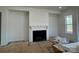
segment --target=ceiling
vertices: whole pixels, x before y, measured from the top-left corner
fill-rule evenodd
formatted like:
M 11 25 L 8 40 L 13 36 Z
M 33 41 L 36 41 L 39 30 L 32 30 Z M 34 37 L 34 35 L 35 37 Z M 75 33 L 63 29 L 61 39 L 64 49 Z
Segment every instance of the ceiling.
M 49 10 L 61 11 L 61 10 L 64 10 L 68 8 L 71 8 L 69 6 L 61 6 L 62 8 L 60 8 L 60 9 L 58 8 L 59 6 L 18 6 L 18 7 L 30 7 L 30 8 L 48 9 Z M 9 7 L 9 6 L 0 6 L 0 7 Z M 11 6 L 10 7 L 11 7 Z
M 59 6 L 28 6 L 34 8 L 46 9 L 51 10 L 55 10 L 59 11 L 69 8 L 66 6 L 60 6 L 63 8 L 58 9 L 60 8 L 58 8 Z

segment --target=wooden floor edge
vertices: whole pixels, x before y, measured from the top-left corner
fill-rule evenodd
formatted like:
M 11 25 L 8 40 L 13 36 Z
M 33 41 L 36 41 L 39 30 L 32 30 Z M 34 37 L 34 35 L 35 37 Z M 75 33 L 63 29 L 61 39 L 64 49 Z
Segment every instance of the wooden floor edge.
M 28 40 L 21 40 L 19 41 L 12 41 L 7 43 L 6 45 L 0 46 L 2 48 L 3 47 L 7 47 L 11 44 L 13 43 L 24 42 L 28 42 Z

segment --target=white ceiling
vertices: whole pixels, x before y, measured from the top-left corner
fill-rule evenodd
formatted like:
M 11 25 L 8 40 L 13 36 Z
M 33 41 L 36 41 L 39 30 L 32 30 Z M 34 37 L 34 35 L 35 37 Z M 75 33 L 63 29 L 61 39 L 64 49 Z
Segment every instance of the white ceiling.
M 62 6 L 62 8 L 61 9 L 57 8 L 60 6 L 30 6 L 28 7 L 37 8 L 45 9 L 52 10 L 57 10 L 58 11 L 63 10 L 69 8 L 66 6 Z
M 60 11 L 71 7 L 68 6 L 61 6 L 63 8 L 59 9 L 58 7 L 60 6 L 16 6 L 17 7 L 26 7 L 35 8 L 44 9 L 53 10 Z M 10 7 L 8 6 L 0 6 L 1 7 Z M 12 7 L 14 6 L 9 6 Z

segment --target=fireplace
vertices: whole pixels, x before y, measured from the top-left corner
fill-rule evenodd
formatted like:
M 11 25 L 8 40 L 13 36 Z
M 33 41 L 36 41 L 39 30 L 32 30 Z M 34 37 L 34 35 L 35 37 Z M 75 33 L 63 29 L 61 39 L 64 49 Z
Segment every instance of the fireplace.
M 46 30 L 36 30 L 34 31 L 33 32 L 33 42 L 44 41 L 47 39 L 46 36 Z

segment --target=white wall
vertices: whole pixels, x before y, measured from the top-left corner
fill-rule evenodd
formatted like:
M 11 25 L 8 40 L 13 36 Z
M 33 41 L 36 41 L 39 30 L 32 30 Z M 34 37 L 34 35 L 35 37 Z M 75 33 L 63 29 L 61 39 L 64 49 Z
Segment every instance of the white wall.
M 8 10 L 10 10 L 23 11 L 23 12 L 26 11 L 24 12 L 29 11 L 29 16 L 27 16 L 29 19 L 29 21 L 27 21 L 31 27 L 31 24 L 33 26 L 38 25 L 42 25 L 40 26 L 44 25 L 48 25 L 48 13 L 51 12 L 49 13 L 54 13 L 59 14 L 61 12 L 57 11 L 50 10 L 42 9 L 29 8 L 25 7 L 9 7 L 5 6 L 7 7 L 0 7 L 0 11 L 2 12 L 2 18 L 1 31 L 1 45 L 6 45 L 8 42 L 8 36 L 9 38 L 8 33 L 8 19 L 9 21 L 8 16 Z M 29 29 L 29 26 L 25 26 L 28 27 Z M 10 25 L 9 24 L 9 26 L 10 26 Z M 28 30 L 27 29 L 27 31 L 28 31 Z M 26 34 L 25 33 L 25 35 L 26 35 Z
M 62 11 L 60 15 L 60 19 L 58 21 L 58 25 L 59 29 L 58 27 L 59 32 L 58 30 L 59 34 L 59 35 L 63 36 L 62 35 L 64 36 L 65 32 L 65 16 L 70 15 L 74 16 L 73 13 L 74 15 L 73 9 L 71 9 L 73 10 L 70 9 Z M 74 19 L 73 18 L 73 20 L 74 20 Z
M 69 8 L 69 9 L 62 11 L 60 15 L 60 19 L 58 21 L 58 26 L 59 28 L 58 29 L 59 35 L 64 36 L 68 38 L 73 41 L 76 41 L 77 39 L 77 23 L 76 10 L 75 8 Z M 72 15 L 73 16 L 72 21 L 73 19 L 73 34 L 69 34 L 65 33 L 65 16 L 67 16 L 68 15 Z
M 44 29 L 47 30 L 47 41 L 49 38 L 48 32 L 49 34 L 48 29 L 42 28 L 41 28 L 38 26 L 44 27 L 48 27 L 48 12 L 46 10 L 36 9 L 31 8 L 30 10 L 29 17 L 29 26 L 33 27 L 34 26 L 35 26 L 40 30 Z M 32 42 L 33 42 L 33 35 L 32 34 L 33 30 L 37 30 L 34 28 L 29 29 L 30 32 L 29 33 L 29 41 Z
M 24 24 L 25 28 L 25 32 L 24 37 L 25 35 L 25 40 L 29 40 L 29 12 L 25 12 L 25 20 Z
M 49 37 L 53 37 L 58 35 L 58 16 L 54 14 L 49 14 Z
M 47 25 L 48 27 L 48 12 L 44 10 L 36 9 L 32 9 L 34 8 L 30 9 L 29 20 L 29 25 L 32 26 L 40 26 Z
M 77 36 L 79 42 L 79 12 L 78 14 L 77 25 Z
M 6 39 L 6 25 L 7 19 L 6 21 L 7 17 L 7 12 L 6 8 L 0 7 L 0 12 L 2 13 L 1 22 L 1 45 L 7 44 Z
M 77 38 L 79 42 L 79 8 L 76 13 L 77 19 Z

